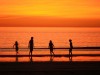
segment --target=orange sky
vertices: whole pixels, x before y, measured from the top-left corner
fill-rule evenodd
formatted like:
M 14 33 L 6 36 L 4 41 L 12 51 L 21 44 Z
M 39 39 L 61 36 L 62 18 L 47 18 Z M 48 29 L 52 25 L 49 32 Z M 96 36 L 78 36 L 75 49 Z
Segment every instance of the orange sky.
M 12 26 L 10 27 L 15 26 L 15 27 L 18 26 L 35 26 L 42 27 L 47 26 L 45 27 L 53 26 L 57 27 L 62 26 L 66 27 L 67 26 L 89 26 L 93 27 L 96 26 L 100 26 L 100 0 L 0 0 L 0 26 L 5 26 L 3 27 Z

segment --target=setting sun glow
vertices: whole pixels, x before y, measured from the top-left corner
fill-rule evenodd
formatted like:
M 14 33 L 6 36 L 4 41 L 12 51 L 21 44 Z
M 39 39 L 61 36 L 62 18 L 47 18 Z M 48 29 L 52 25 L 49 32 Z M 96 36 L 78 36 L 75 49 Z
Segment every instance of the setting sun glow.
M 40 26 L 38 27 L 47 26 L 55 26 L 57 27 L 62 26 L 66 27 L 64 26 L 99 26 L 100 24 L 100 1 L 98 0 L 0 0 L 0 26 Z M 82 23 L 84 24 L 81 24 Z

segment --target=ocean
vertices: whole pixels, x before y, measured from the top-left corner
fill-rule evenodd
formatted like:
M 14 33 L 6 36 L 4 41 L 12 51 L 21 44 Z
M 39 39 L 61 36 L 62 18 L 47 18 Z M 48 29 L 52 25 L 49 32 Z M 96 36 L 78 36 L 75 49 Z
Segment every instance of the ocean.
M 100 47 L 100 28 L 98 27 L 67 27 L 0 27 L 0 55 L 15 55 L 15 49 L 9 49 L 12 48 L 16 40 L 19 44 L 19 48 L 28 48 L 28 44 L 31 37 L 34 37 L 34 44 L 35 48 L 48 48 L 49 41 L 52 40 L 55 47 L 55 48 L 60 47 L 65 47 L 63 48 L 69 47 L 69 39 L 72 39 L 73 45 L 75 47 Z M 40 61 L 38 62 L 47 61 L 60 61 L 64 62 L 65 61 L 69 61 L 69 58 L 67 57 L 53 57 L 55 58 L 47 57 L 32 57 L 33 61 Z M 100 61 L 100 56 L 92 57 L 94 56 L 77 56 L 72 58 L 72 61 Z M 73 50 L 73 54 L 100 54 L 100 49 L 89 49 L 85 50 L 79 49 L 81 50 Z M 16 58 L 16 57 L 0 57 L 0 62 L 16 62 Z M 35 50 L 34 49 L 33 54 L 50 54 L 48 49 L 46 50 Z M 68 50 L 62 49 L 64 50 L 59 49 L 58 50 L 54 50 L 54 53 L 57 54 L 68 54 Z M 28 62 L 30 61 L 29 57 L 20 57 L 18 58 L 17 59 L 17 61 L 22 62 Z M 27 55 L 29 51 L 28 49 L 19 49 L 19 55 L 24 54 L 26 54 Z M 5 49 L 2 49 L 3 48 Z

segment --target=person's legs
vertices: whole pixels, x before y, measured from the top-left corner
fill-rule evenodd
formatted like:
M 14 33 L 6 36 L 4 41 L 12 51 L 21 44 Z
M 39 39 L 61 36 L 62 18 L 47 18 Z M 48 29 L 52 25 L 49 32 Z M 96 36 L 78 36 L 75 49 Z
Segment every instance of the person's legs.
M 70 52 L 71 54 L 72 56 L 72 47 Z
M 52 50 L 52 54 L 55 55 L 53 51 Z
M 31 51 L 31 57 L 32 55 L 32 49 Z
M 50 50 L 50 55 L 52 55 L 52 52 Z
M 16 48 L 16 53 L 17 55 L 18 51 Z
M 69 54 L 70 55 L 72 55 L 72 49 L 70 47 Z
M 72 52 L 71 50 L 71 54 L 72 56 Z
M 54 55 L 53 49 L 51 49 L 51 54 Z
M 52 55 L 52 50 L 50 48 L 50 55 Z
M 18 50 L 17 48 L 17 52 L 18 54 Z

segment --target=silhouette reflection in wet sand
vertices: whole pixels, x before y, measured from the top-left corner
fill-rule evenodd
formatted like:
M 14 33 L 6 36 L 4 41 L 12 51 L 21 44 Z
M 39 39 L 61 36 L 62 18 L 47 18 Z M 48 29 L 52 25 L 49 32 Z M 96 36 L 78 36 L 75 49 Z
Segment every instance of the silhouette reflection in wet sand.
M 30 62 L 33 62 L 32 56 L 29 56 Z
M 54 56 L 50 56 L 50 62 L 53 62 Z
M 18 62 L 18 55 L 16 53 L 16 62 Z
M 72 62 L 72 56 L 69 56 L 69 62 Z
M 54 45 L 52 41 L 53 40 L 50 40 L 49 45 L 50 51 L 50 55 L 55 55 L 53 51 Z
M 32 55 L 32 53 L 34 45 L 33 37 L 32 36 L 29 42 L 28 48 L 30 48 L 29 55 L 33 56 Z

